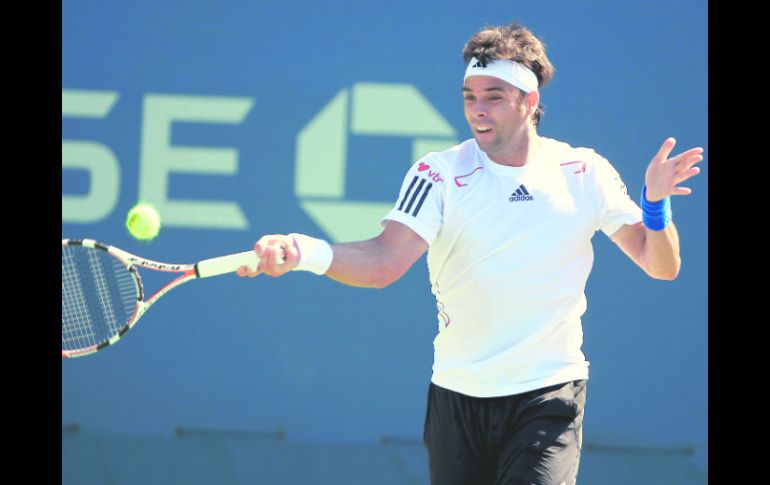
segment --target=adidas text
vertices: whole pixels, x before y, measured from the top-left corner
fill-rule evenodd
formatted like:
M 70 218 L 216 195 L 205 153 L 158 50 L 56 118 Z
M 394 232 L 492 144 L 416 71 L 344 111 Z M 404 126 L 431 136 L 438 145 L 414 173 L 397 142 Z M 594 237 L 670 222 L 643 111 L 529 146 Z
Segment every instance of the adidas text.
M 509 199 L 510 202 L 523 201 L 533 201 L 533 196 L 529 192 L 524 185 L 521 185 L 516 191 L 512 193 Z

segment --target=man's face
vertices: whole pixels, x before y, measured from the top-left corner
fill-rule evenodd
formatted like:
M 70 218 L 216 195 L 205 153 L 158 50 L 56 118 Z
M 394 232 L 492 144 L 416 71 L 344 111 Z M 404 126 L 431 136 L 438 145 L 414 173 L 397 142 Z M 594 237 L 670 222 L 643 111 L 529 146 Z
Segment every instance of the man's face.
M 516 151 L 518 144 L 525 140 L 526 132 L 531 124 L 526 96 L 516 88 L 506 82 L 496 78 L 487 76 L 471 76 L 466 79 L 462 89 L 465 117 L 480 148 L 489 155 L 505 155 Z

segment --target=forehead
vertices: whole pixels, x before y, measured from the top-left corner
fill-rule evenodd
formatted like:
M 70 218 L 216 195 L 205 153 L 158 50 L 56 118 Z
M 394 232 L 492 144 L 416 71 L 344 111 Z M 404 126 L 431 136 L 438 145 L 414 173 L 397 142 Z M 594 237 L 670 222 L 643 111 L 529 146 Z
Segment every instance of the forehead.
M 511 91 L 516 89 L 514 86 L 498 78 L 489 76 L 470 76 L 465 79 L 462 90 L 465 91 L 481 91 L 494 90 Z

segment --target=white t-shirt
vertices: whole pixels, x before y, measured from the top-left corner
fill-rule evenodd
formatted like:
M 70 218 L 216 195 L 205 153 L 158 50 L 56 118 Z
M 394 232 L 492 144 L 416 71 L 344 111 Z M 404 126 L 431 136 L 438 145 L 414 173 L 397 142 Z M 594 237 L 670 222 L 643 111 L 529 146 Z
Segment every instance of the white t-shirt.
M 516 394 L 572 380 L 588 378 L 588 364 L 581 350 L 582 336 L 581 317 L 586 309 L 585 287 L 593 262 L 592 236 L 599 228 L 609 237 L 623 225 L 641 222 L 641 208 L 628 196 L 625 185 L 609 162 L 591 149 L 574 147 L 542 136 L 539 154 L 521 168 L 495 164 L 472 138 L 443 152 L 431 153 L 416 162 L 407 173 L 394 208 L 382 220 L 394 220 L 409 226 L 429 244 L 427 260 L 432 291 L 436 298 L 438 311 L 438 334 L 434 341 L 433 383 L 470 396 L 487 397 Z

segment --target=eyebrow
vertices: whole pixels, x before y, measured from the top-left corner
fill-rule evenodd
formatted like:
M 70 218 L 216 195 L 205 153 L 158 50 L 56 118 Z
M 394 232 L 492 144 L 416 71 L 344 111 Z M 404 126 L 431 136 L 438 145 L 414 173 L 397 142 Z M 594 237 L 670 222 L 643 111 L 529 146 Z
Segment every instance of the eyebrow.
M 500 87 L 495 86 L 484 89 L 485 92 L 495 91 L 506 92 L 504 91 L 506 90 L 501 87 Z M 472 92 L 472 90 L 464 86 L 463 86 L 461 90 L 462 93 L 468 92 Z

